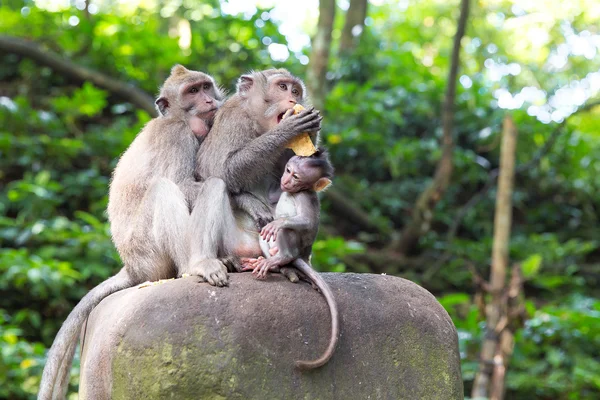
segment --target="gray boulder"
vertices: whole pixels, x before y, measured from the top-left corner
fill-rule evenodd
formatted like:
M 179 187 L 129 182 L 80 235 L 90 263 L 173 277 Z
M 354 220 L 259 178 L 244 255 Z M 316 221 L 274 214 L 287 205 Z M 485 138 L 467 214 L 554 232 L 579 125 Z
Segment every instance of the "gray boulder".
M 324 274 L 324 278 L 331 286 L 338 303 L 341 317 L 341 335 L 335 354 L 325 366 L 307 373 L 294 369 L 294 361 L 316 359 L 326 347 L 331 327 L 325 299 L 307 283 L 290 283 L 280 275 L 271 275 L 264 281 L 254 279 L 250 273 L 230 274 L 230 287 L 218 288 L 199 282 L 197 277 L 183 278 L 148 287 L 128 289 L 107 297 L 92 313 L 84 330 L 81 366 L 80 399 L 267 399 L 410 399 L 463 399 L 463 392 L 456 330 L 447 313 L 430 293 L 413 283 L 397 277 L 367 274 Z

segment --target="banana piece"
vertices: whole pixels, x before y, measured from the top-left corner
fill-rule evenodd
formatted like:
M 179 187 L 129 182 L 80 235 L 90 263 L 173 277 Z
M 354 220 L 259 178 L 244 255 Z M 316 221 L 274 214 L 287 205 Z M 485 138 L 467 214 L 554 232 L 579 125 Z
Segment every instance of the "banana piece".
M 312 142 L 308 133 L 302 133 L 294 138 L 288 143 L 287 147 L 293 150 L 296 155 L 303 156 L 310 156 L 317 152 L 317 150 Z M 293 107 L 294 113 L 292 114 L 297 114 L 305 108 L 298 104 Z

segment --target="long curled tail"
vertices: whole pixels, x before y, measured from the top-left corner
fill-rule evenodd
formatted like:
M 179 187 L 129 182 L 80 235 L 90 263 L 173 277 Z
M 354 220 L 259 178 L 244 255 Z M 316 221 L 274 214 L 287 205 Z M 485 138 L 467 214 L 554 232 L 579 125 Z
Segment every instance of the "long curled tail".
M 93 309 L 106 297 L 115 292 L 134 286 L 134 282 L 123 267 L 120 272 L 101 283 L 84 296 L 69 315 L 59 330 L 49 351 L 43 373 L 37 400 L 60 400 L 65 399 L 68 386 L 70 371 L 79 335 L 83 324 Z
M 322 356 L 313 361 L 296 361 L 295 366 L 301 370 L 308 370 L 320 367 L 326 363 L 332 356 L 336 347 L 339 335 L 339 315 L 336 302 L 330 287 L 316 271 L 302 259 L 296 259 L 292 264 L 297 268 L 315 283 L 324 296 L 329 307 L 331 319 L 331 334 L 329 344 Z

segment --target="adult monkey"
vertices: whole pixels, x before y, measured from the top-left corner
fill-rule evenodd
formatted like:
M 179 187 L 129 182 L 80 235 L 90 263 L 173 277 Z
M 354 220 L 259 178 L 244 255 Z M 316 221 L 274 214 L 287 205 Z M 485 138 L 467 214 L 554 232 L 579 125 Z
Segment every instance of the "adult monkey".
M 192 274 L 196 269 L 219 268 L 227 280 L 225 268 L 218 258 L 227 255 L 246 257 L 259 257 L 261 253 L 255 221 L 257 217 L 267 222 L 272 221 L 273 208 L 281 193 L 279 182 L 284 167 L 291 154 L 284 154 L 284 148 L 289 141 L 300 133 L 309 132 L 316 138 L 323 117 L 313 108 L 302 111 L 296 115 L 291 115 L 293 106 L 304 102 L 305 87 L 302 81 L 284 69 L 272 69 L 241 76 L 238 81 L 236 94 L 227 100 L 217 114 L 210 134 L 198 152 L 196 173 L 199 179 L 210 177 L 214 183 L 201 189 L 212 191 L 208 198 L 212 199 L 205 207 L 205 218 L 192 218 L 192 252 L 189 266 Z M 229 192 L 234 195 L 239 208 L 233 210 L 228 199 Z
M 195 205 L 204 201 L 199 195 L 199 183 L 195 182 L 193 175 L 197 150 L 209 131 L 216 112 L 223 100 L 223 94 L 212 77 L 204 73 L 188 70 L 180 65 L 176 65 L 162 87 L 156 103 L 160 116 L 150 121 L 138 135 L 121 158 L 113 174 L 109 195 L 108 213 L 114 243 L 125 265 L 119 272 L 90 291 L 77 305 L 69 315 L 60 329 L 48 354 L 38 395 L 39 400 L 64 399 L 67 390 L 69 374 L 81 326 L 94 307 L 103 299 L 113 293 L 146 281 L 173 277 L 189 263 L 189 226 Z M 216 283 L 209 271 L 196 270 L 197 274 L 202 276 L 212 284 Z

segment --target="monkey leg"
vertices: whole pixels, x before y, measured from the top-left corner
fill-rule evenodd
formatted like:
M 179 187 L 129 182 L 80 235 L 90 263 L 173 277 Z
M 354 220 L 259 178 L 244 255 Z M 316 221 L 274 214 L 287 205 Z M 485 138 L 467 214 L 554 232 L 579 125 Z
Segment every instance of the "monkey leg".
M 201 276 L 212 285 L 219 286 L 226 286 L 228 282 L 227 268 L 218 258 L 220 254 L 224 254 L 228 249 L 228 244 L 237 234 L 237 227 L 226 186 L 223 180 L 212 177 L 202 183 L 191 213 L 189 229 L 190 238 L 189 242 L 191 255 L 188 265 L 181 265 L 178 272 L 179 276 L 184 273 Z
M 299 242 L 297 235 L 293 231 L 285 229 L 280 231 L 275 242 L 268 242 L 264 240 L 260 240 L 261 247 L 266 258 L 258 261 L 254 270 L 253 273 L 258 279 L 264 279 L 269 271 L 276 272 L 282 272 L 281 267 L 285 266 L 297 258 L 294 250 L 298 249 Z M 271 255 L 271 248 L 277 248 L 278 250 L 275 255 Z M 299 278 L 296 275 L 295 280 L 286 275 L 293 283 Z
M 121 252 L 126 267 L 133 278 L 142 282 L 147 280 L 154 281 L 173 277 L 175 273 L 174 267 L 176 268 L 189 263 L 188 226 L 190 217 L 186 200 L 184 195 L 176 183 L 166 178 L 159 178 L 151 184 L 138 207 L 138 213 L 133 223 L 125 250 Z
M 280 255 L 277 255 L 269 258 L 265 258 L 258 260 L 257 265 L 252 273 L 259 279 L 265 279 L 268 272 L 271 271 L 275 272 L 280 270 L 282 266 L 290 263 L 294 259 L 290 257 L 284 257 Z
M 280 273 L 286 277 L 289 281 L 293 283 L 297 283 L 300 279 L 299 272 L 296 268 L 283 266 L 275 266 L 270 269 L 271 272 Z M 260 246 L 264 256 L 268 258 L 275 256 L 279 253 L 279 249 L 277 246 L 276 242 L 272 241 L 267 242 L 267 241 L 261 238 L 259 241 Z M 254 271 L 258 266 L 259 261 L 263 258 L 261 257 L 257 259 L 246 259 L 246 265 L 244 268 L 245 271 L 250 270 Z

